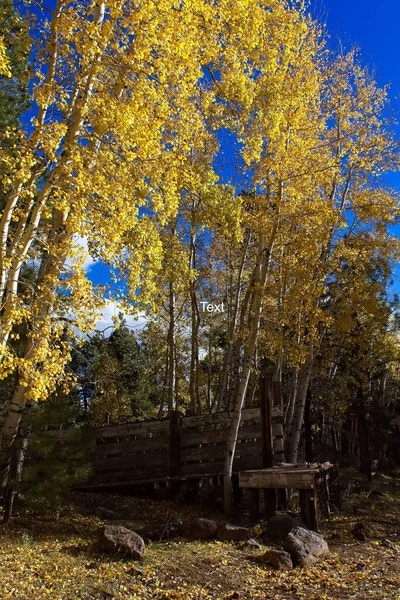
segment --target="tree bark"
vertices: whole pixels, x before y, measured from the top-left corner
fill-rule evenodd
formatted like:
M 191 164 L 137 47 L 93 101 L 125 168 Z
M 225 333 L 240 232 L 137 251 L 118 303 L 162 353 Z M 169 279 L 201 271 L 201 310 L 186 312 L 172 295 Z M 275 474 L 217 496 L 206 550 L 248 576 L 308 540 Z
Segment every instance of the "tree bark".
M 37 403 L 29 399 L 26 404 L 21 420 L 17 436 L 12 447 L 9 475 L 7 486 L 4 493 L 3 503 L 4 507 L 4 515 L 3 520 L 6 522 L 10 520 L 13 511 L 14 501 L 18 492 L 18 486 L 21 480 L 28 443 L 32 431 L 31 424 L 31 413 L 36 409 Z
M 277 214 L 268 245 L 265 241 L 265 237 L 261 233 L 259 241 L 257 262 L 254 270 L 251 284 L 252 292 L 249 315 L 249 333 L 244 347 L 244 351 L 241 374 L 231 421 L 224 464 L 224 508 L 227 515 L 232 513 L 232 481 L 233 463 L 242 411 L 244 404 L 253 362 L 257 344 L 262 306 L 262 301 L 270 263 L 271 255 L 278 227 L 278 214 Z M 280 187 L 280 198 L 282 191 Z
M 176 399 L 175 392 L 176 388 L 175 384 L 176 374 L 175 345 L 175 301 L 174 284 L 170 282 L 169 289 L 169 320 L 168 343 L 169 353 L 168 362 L 169 366 L 168 385 L 168 406 L 169 412 L 177 410 L 176 405 Z
M 234 334 L 236 330 L 238 318 L 240 301 L 242 279 L 247 252 L 250 241 L 250 233 L 248 233 L 245 243 L 236 283 L 236 290 L 232 316 L 231 317 L 228 335 L 228 346 L 224 356 L 224 360 L 222 369 L 218 384 L 218 388 L 216 400 L 217 412 L 221 411 L 224 404 L 224 399 L 226 396 L 229 373 L 229 369 L 231 361 L 234 344 Z
M 290 434 L 289 453 L 289 463 L 297 463 L 302 429 L 307 395 L 309 385 L 311 377 L 313 362 L 313 341 L 310 339 L 309 346 L 309 351 L 306 361 L 300 370 L 298 384 L 298 390 L 292 426 Z

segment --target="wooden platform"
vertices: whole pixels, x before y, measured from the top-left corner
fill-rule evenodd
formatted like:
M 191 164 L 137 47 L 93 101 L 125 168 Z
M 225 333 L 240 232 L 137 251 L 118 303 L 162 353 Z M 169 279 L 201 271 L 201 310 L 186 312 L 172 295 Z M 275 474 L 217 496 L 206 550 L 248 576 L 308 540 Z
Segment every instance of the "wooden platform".
M 239 487 L 253 490 L 253 509 L 256 514 L 259 509 L 259 490 L 292 489 L 299 490 L 302 521 L 311 529 L 317 532 L 319 524 L 318 516 L 321 511 L 329 518 L 333 499 L 340 509 L 340 498 L 337 467 L 328 462 L 323 464 L 284 464 L 270 468 L 243 471 L 239 473 Z

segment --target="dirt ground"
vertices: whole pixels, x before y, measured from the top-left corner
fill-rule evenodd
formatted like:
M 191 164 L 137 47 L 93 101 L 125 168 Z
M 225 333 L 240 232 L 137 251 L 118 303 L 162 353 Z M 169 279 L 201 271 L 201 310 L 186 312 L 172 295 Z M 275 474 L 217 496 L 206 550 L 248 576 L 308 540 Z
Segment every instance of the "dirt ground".
M 184 505 L 165 500 L 104 494 L 73 493 L 62 509 L 35 512 L 21 506 L 12 522 L 0 526 L 0 599 L 37 600 L 47 598 L 58 600 L 171 600 L 249 600 L 261 598 L 268 600 L 400 600 L 400 499 L 393 491 L 393 485 L 381 482 L 379 486 L 385 495 L 370 496 L 348 484 L 344 511 L 333 515 L 329 521 L 322 524 L 321 531 L 330 546 L 330 555 L 309 570 L 297 568 L 292 571 L 280 572 L 259 564 L 253 559 L 264 552 L 268 542 L 263 535 L 263 521 L 253 528 L 254 536 L 262 547 L 253 548 L 241 543 L 212 541 L 202 542 L 177 538 L 167 539 L 168 526 L 177 521 L 189 522 L 194 516 L 203 516 L 225 522 L 220 512 L 198 507 Z M 99 553 L 96 546 L 97 529 L 110 517 L 128 521 L 138 528 L 158 526 L 161 538 L 147 545 L 145 559 L 140 563 Z M 352 528 L 361 521 L 367 529 L 368 537 L 364 542 L 354 539 Z M 238 520 L 246 524 L 246 517 L 242 514 Z

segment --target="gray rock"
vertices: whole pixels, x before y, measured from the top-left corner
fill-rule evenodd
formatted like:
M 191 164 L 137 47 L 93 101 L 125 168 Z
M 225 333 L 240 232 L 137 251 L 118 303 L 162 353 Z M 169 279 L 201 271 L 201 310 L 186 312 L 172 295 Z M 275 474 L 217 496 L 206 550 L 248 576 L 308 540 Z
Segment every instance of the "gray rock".
M 294 527 L 284 540 L 283 547 L 291 556 L 295 566 L 308 567 L 330 552 L 329 551 L 328 544 L 322 536 L 312 531 L 307 530 L 301 527 Z
M 217 539 L 221 541 L 245 541 L 249 540 L 252 536 L 251 530 L 244 527 L 242 527 L 229 524 L 224 524 L 218 528 L 217 535 Z
M 255 559 L 256 561 L 282 571 L 290 570 L 293 568 L 293 564 L 291 556 L 288 552 L 279 548 L 268 548 L 265 553 L 256 557 Z
M 253 538 L 251 538 L 241 543 L 239 547 L 242 549 L 245 548 L 252 548 L 257 549 L 261 548 L 261 545 Z
M 213 520 L 202 518 L 197 518 L 188 525 L 186 529 L 186 533 L 189 537 L 193 538 L 206 539 L 211 539 L 215 538 L 217 531 L 218 527 L 217 523 Z
M 134 532 L 122 526 L 116 525 L 105 525 L 100 529 L 98 539 L 99 549 L 108 552 L 135 559 L 142 559 L 145 553 L 145 544 L 142 538 Z
M 270 539 L 279 541 L 283 541 L 289 533 L 294 527 L 301 527 L 307 530 L 307 527 L 300 522 L 294 518 L 287 514 L 279 514 L 272 517 L 268 520 L 267 525 L 266 533 Z

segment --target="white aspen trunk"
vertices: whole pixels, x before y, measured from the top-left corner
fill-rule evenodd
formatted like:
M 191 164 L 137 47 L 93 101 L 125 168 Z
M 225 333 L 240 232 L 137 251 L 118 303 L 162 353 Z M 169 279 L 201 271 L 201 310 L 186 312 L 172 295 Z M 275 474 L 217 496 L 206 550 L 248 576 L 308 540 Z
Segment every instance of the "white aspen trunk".
M 232 481 L 233 465 L 242 411 L 244 404 L 254 356 L 256 350 L 262 309 L 262 301 L 270 265 L 272 253 L 278 231 L 280 211 L 283 195 L 283 184 L 279 181 L 276 211 L 271 233 L 267 244 L 264 235 L 260 233 L 257 263 L 255 269 L 253 281 L 253 291 L 249 314 L 249 333 L 244 348 L 243 364 L 229 431 L 227 446 L 224 464 L 224 509 L 226 514 L 232 514 Z
M 200 322 L 200 315 L 198 305 L 195 285 L 195 281 L 190 282 L 191 312 L 191 349 L 190 368 L 189 389 L 191 409 L 192 414 L 202 413 L 199 389 L 199 347 L 198 338 Z M 196 249 L 195 245 L 196 237 L 193 231 L 194 226 L 192 223 L 192 231 L 190 245 L 190 250 L 189 265 L 191 269 L 196 270 Z
M 9 472 L 10 474 L 7 486 L 4 493 L 4 517 L 3 519 L 6 523 L 12 516 L 14 501 L 18 491 L 18 485 L 21 480 L 25 457 L 28 445 L 28 441 L 31 434 L 31 412 L 35 409 L 37 405 L 35 401 L 29 400 L 26 404 L 21 420 L 17 437 L 12 447 L 12 453 Z
M 308 355 L 306 361 L 300 370 L 298 384 L 298 390 L 292 425 L 291 432 L 289 450 L 289 463 L 297 463 L 301 434 L 304 418 L 304 414 L 308 390 L 312 372 L 314 351 L 313 350 L 313 341 L 310 339 Z
M 240 374 L 240 363 L 242 347 L 242 342 L 238 338 L 233 345 L 232 370 L 230 387 L 229 398 L 227 406 L 228 413 L 232 410 L 234 405 L 237 391 L 239 386 Z M 239 330 L 244 332 L 245 326 L 245 321 L 251 296 L 251 285 L 249 285 L 242 304 L 239 325 Z M 254 279 L 255 271 L 253 270 L 251 281 Z
M 15 391 L 8 410 L 2 429 L 0 440 L 0 497 L 3 498 L 8 484 L 10 469 L 12 447 L 17 436 L 22 416 L 25 408 L 26 402 L 25 393 L 27 389 L 19 384 Z
M 252 283 L 253 289 L 250 311 L 251 326 L 249 335 L 244 349 L 243 366 L 230 425 L 227 447 L 224 464 L 224 510 L 227 515 L 231 514 L 232 510 L 232 481 L 233 463 L 242 411 L 244 404 L 257 343 L 262 304 L 262 298 L 267 276 L 272 248 L 276 233 L 276 228 L 275 226 L 270 244 L 266 247 L 264 236 L 260 234 L 259 249 L 257 263 L 255 270 L 255 276 Z
M 297 392 L 297 388 L 299 371 L 297 368 L 294 368 L 288 401 L 286 406 L 284 423 L 285 425 L 286 431 L 290 431 L 292 422 L 295 404 Z
M 46 165 L 33 173 L 25 186 L 19 182 L 7 200 L 0 224 L 0 262 L 1 272 L 0 276 L 1 292 L 0 301 L 5 301 L 5 309 L 1 319 L 0 344 L 3 349 L 7 344 L 12 325 L 13 304 L 16 298 L 21 267 L 27 258 L 30 249 L 35 240 L 43 211 L 54 184 L 63 171 L 69 160 L 70 151 L 82 129 L 85 109 L 92 94 L 96 71 L 104 52 L 100 50 L 97 54 L 87 78 L 79 92 L 79 101 L 71 112 L 68 129 L 63 142 L 63 151 L 58 163 L 26 210 L 24 216 L 20 217 L 16 233 L 9 240 L 9 228 L 13 213 L 16 208 L 22 189 L 35 192 L 35 185 L 39 176 L 48 167 Z M 65 3 L 61 0 L 57 5 L 56 10 L 53 16 L 54 21 L 51 26 L 49 67 L 47 78 L 49 82 L 54 78 L 57 53 L 56 38 L 57 20 Z M 95 12 L 94 18 L 97 25 L 101 25 L 104 15 L 104 2 L 99 2 Z M 39 119 L 38 132 L 46 116 L 46 109 L 41 109 L 38 115 Z
M 176 410 L 176 399 L 175 395 L 176 385 L 175 379 L 176 379 L 175 344 L 175 296 L 173 283 L 170 283 L 169 288 L 169 320 L 168 343 L 169 354 L 168 359 L 169 368 L 168 381 L 168 406 L 169 412 Z
M 0 435 L 0 495 L 2 497 L 7 486 L 9 477 L 12 447 L 17 436 L 19 428 L 26 404 L 26 394 L 27 388 L 23 386 L 19 382 L 17 386 L 7 412 Z M 59 275 L 60 265 L 66 260 L 66 255 L 55 255 L 46 252 L 43 256 L 38 276 L 38 284 L 40 284 L 48 275 Z M 43 298 L 38 314 L 33 316 L 35 327 L 32 328 L 35 334 L 43 328 L 47 327 L 47 318 L 51 311 L 54 297 L 54 289 L 51 289 Z M 48 236 L 49 246 L 54 245 L 60 247 L 64 234 L 63 225 L 67 215 L 58 211 L 53 217 L 52 226 Z M 26 342 L 24 352 L 25 357 L 29 356 L 34 350 L 35 340 L 34 336 L 28 336 Z
M 237 326 L 239 311 L 242 278 L 243 276 L 245 262 L 250 241 L 250 233 L 248 236 L 244 248 L 236 283 L 236 290 L 233 311 L 231 318 L 230 326 L 228 334 L 228 347 L 224 357 L 223 367 L 218 385 L 218 389 L 216 399 L 217 412 L 221 412 L 223 405 L 226 393 L 229 374 L 229 369 L 234 345 L 234 341 L 233 339 Z

